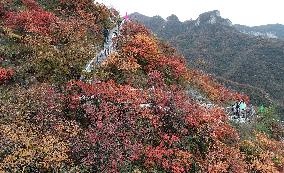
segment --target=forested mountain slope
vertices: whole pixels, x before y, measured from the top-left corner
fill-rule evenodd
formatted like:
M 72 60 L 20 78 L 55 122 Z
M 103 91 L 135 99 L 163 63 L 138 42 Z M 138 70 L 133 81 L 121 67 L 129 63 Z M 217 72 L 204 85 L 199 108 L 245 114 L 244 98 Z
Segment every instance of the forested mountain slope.
M 143 23 L 148 27 L 160 38 L 168 41 L 180 51 L 186 58 L 190 65 L 198 68 L 232 82 L 226 82 L 229 86 L 239 89 L 254 97 L 257 104 L 268 102 L 260 91 L 262 90 L 268 93 L 272 99 L 280 105 L 283 105 L 284 99 L 284 41 L 277 39 L 269 39 L 261 37 L 257 37 L 240 32 L 228 19 L 223 19 L 218 11 L 213 11 L 202 14 L 195 20 L 180 22 L 174 14 L 165 20 L 158 16 L 152 17 L 147 17 L 138 13 L 133 13 L 130 17 Z M 258 88 L 255 90 L 248 89 L 247 85 Z M 231 83 L 234 82 L 240 83 L 239 87 Z

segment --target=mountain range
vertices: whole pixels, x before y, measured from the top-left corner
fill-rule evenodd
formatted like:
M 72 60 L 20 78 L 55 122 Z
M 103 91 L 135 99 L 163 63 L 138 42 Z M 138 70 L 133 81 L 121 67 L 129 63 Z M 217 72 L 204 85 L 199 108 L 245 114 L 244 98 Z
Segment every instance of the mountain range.
M 243 25 L 234 25 L 238 30 L 244 33 L 245 33 L 257 36 L 261 36 L 271 38 L 276 38 L 284 40 L 284 25 L 280 24 L 269 24 L 267 25 L 255 26 L 251 27 Z
M 284 25 L 277 24 L 255 27 L 251 27 L 240 25 L 233 25 L 229 19 L 222 18 L 218 10 L 214 10 L 199 15 L 198 19 L 181 22 L 176 15 L 172 15 L 166 18 L 166 20 L 159 16 L 150 17 L 137 13 L 130 14 L 131 19 L 142 23 L 148 27 L 160 39 L 165 40 L 177 48 L 179 52 L 185 56 L 188 62 L 188 65 L 206 72 L 213 74 L 222 83 L 231 88 L 244 92 L 254 98 L 253 102 L 258 105 L 262 104 L 267 105 L 273 103 L 283 107 L 284 103 L 284 39 L 283 41 Z

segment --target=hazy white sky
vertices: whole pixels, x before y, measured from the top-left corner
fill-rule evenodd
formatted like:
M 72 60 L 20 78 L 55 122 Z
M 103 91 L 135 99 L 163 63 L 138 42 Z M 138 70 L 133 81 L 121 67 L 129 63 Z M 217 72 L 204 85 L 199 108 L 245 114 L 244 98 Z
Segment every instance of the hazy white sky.
M 165 18 L 172 14 L 176 14 L 181 21 L 192 19 L 196 19 L 198 15 L 204 12 L 214 10 L 219 10 L 222 17 L 230 19 L 234 24 L 242 24 L 252 26 L 266 24 L 272 24 L 279 23 L 284 24 L 284 0 L 96 0 L 97 2 L 101 2 L 108 6 L 114 7 L 122 14 L 128 13 L 137 12 L 150 16 L 159 15 Z

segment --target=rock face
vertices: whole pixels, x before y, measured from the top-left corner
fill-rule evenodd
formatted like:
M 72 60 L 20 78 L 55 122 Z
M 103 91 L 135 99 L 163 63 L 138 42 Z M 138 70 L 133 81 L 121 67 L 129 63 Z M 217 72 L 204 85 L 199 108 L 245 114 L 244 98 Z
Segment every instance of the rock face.
M 213 10 L 215 11 L 211 11 L 204 13 L 200 14 L 198 18 L 195 21 L 195 26 L 197 26 L 209 24 L 216 24 L 232 26 L 232 24 L 230 20 L 229 19 L 225 19 L 220 16 L 220 12 L 217 10 Z

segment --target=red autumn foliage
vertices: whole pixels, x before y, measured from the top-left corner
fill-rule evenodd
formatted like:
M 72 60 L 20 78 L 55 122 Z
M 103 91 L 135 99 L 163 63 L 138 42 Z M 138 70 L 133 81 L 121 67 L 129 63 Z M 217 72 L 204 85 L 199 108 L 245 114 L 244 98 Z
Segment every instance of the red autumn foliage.
M 260 136 L 261 142 L 247 143 L 240 144 L 237 132 L 228 122 L 228 117 L 218 104 L 240 99 L 248 101 L 246 97 L 240 94 L 230 91 L 214 81 L 210 76 L 194 70 L 188 69 L 184 58 L 176 53 L 174 49 L 165 44 L 161 43 L 143 26 L 137 23 L 128 22 L 123 26 L 122 34 L 117 41 L 117 52 L 111 55 L 104 64 L 96 69 L 98 73 L 112 74 L 108 78 L 96 83 L 87 83 L 75 80 L 67 83 L 60 83 L 44 84 L 38 81 L 25 87 L 13 86 L 9 96 L 1 97 L 1 110 L 5 116 L 0 116 L 0 127 L 5 133 L 5 139 L 0 144 L 0 148 L 6 151 L 13 147 L 12 153 L 1 154 L 0 159 L 6 162 L 0 164 L 0 172 L 5 171 L 55 172 L 59 171 L 80 172 L 84 171 L 95 172 L 214 172 L 283 171 L 283 150 L 279 143 Z M 32 40 L 26 47 L 32 48 L 31 54 L 27 51 L 22 52 L 45 63 L 47 71 L 46 76 L 50 75 L 61 70 L 68 73 L 68 67 L 74 67 L 74 61 L 82 61 L 98 43 L 99 32 L 102 27 L 110 28 L 113 23 L 108 19 L 116 20 L 116 12 L 108 9 L 102 4 L 94 3 L 90 0 L 66 0 L 56 1 L 57 5 L 55 9 L 47 10 L 33 0 L 22 0 L 23 10 L 5 11 L 5 6 L 0 7 L 5 17 L 4 27 L 10 27 L 12 33 L 16 33 Z M 187 95 L 186 87 L 189 83 L 205 93 L 211 101 L 218 103 L 212 108 L 204 107 Z M 14 72 L 10 69 L 0 68 L 0 82 L 10 80 Z M 58 79 L 69 81 L 65 76 L 59 75 Z M 37 38 L 52 40 L 42 43 Z M 40 65 L 39 72 L 44 70 Z M 83 68 L 77 63 L 78 69 Z M 76 54 L 80 50 L 84 53 Z M 59 63 L 62 68 L 57 69 Z M 265 168 L 268 163 L 269 167 Z
M 2 83 L 12 78 L 14 74 L 14 70 L 11 68 L 4 68 L 0 67 L 0 83 Z
M 6 13 L 5 20 L 5 25 L 13 29 L 16 29 L 20 31 L 24 30 L 23 31 L 31 33 L 35 33 L 43 35 L 47 35 L 51 34 L 51 24 L 55 23 L 57 19 L 55 15 L 52 13 L 45 11 L 41 9 L 34 9 L 32 10 L 27 10 L 19 12 L 10 12 Z
M 67 88 L 69 94 L 69 100 L 70 108 L 75 112 L 83 113 L 87 123 L 88 121 L 85 142 L 79 141 L 73 151 L 77 159 L 86 164 L 95 166 L 95 170 L 100 171 L 105 170 L 116 171 L 124 164 L 128 162 L 132 164 L 139 162 L 146 170 L 150 170 L 157 166 L 161 166 L 163 170 L 174 172 L 183 172 L 192 169 L 193 161 L 200 163 L 207 161 L 201 157 L 206 153 L 217 143 L 235 142 L 238 138 L 236 132 L 226 123 L 227 119 L 221 109 L 217 109 L 207 110 L 196 104 L 177 86 L 167 86 L 164 82 L 163 77 L 160 72 L 155 71 L 149 74 L 149 80 L 148 84 L 150 88 L 142 90 L 126 85 L 118 85 L 112 81 L 93 84 L 86 84 L 79 81 L 70 83 Z M 187 145 L 186 138 L 196 138 L 196 143 L 192 144 L 192 149 L 188 150 L 184 148 Z M 228 152 L 224 157 L 233 157 L 236 161 L 240 161 Z M 208 146 L 204 148 L 200 146 L 199 142 L 203 143 Z M 227 162 L 228 165 L 235 164 Z M 206 170 L 209 168 L 202 168 Z
M 160 57 L 160 62 L 159 60 L 157 68 L 159 68 L 159 67 L 165 70 L 168 74 L 171 77 L 175 79 L 180 79 L 178 78 L 182 77 L 186 79 L 187 79 L 187 75 L 188 69 L 187 70 L 185 59 L 181 58 L 182 57 L 175 56 L 169 57 L 164 56 Z M 167 71 L 168 69 L 170 71 Z
M 143 25 L 140 24 L 136 22 L 127 22 L 123 27 L 121 33 L 122 37 L 132 37 L 138 34 L 149 36 L 150 36 L 151 33 L 149 29 L 148 29 Z

